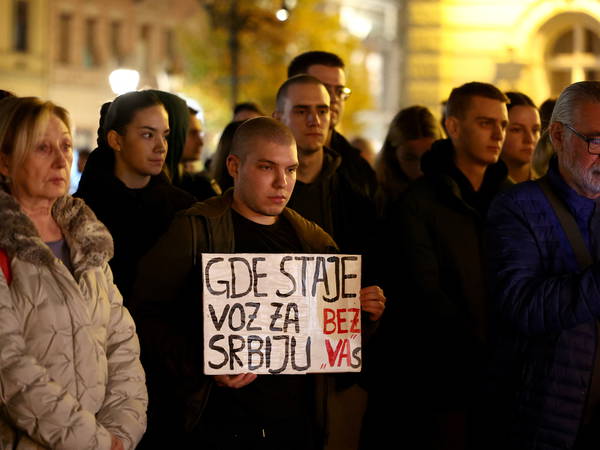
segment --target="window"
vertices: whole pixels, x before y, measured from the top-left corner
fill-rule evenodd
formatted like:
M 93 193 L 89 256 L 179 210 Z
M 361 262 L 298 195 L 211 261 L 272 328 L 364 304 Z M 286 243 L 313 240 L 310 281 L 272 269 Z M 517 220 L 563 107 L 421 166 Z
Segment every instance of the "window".
M 85 40 L 83 50 L 83 58 L 82 58 L 84 67 L 89 68 L 95 67 L 99 65 L 99 61 L 96 44 L 97 28 L 97 20 L 94 18 L 88 18 L 85 22 Z
M 580 23 L 574 23 L 568 29 L 561 32 L 550 44 L 547 59 L 547 64 L 551 95 L 556 98 L 565 87 L 574 82 L 588 80 L 600 80 L 600 56 L 600 37 L 598 32 Z
M 58 32 L 58 51 L 57 58 L 59 63 L 69 64 L 71 59 L 70 56 L 70 42 L 71 28 L 72 18 L 71 14 L 67 13 L 63 13 L 59 15 Z
M 29 2 L 26 0 L 16 0 L 14 3 L 14 24 L 13 47 L 16 52 L 27 52 L 29 47 L 29 41 L 28 37 L 29 31 Z
M 172 29 L 165 29 L 165 37 L 164 48 L 165 52 L 164 57 L 166 64 L 167 72 L 172 73 L 175 69 L 175 49 L 174 34 Z
M 139 41 L 139 55 L 142 71 L 146 73 L 150 71 L 150 49 L 151 29 L 150 25 L 146 24 L 141 26 L 140 30 Z
M 113 59 L 117 65 L 121 65 L 123 62 L 123 55 L 121 49 L 121 22 L 114 20 L 110 25 L 110 45 L 111 55 Z

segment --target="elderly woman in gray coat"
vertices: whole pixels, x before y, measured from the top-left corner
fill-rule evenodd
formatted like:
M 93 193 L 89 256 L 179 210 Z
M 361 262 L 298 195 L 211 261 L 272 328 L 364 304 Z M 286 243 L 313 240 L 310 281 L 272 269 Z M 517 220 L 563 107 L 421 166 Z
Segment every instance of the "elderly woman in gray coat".
M 36 98 L 8 98 L 0 101 L 0 249 L 9 262 L 8 270 L 0 271 L 0 449 L 134 449 L 145 430 L 147 399 L 144 373 L 139 360 L 139 346 L 134 324 L 113 281 L 108 263 L 113 251 L 112 237 L 84 202 L 67 195 L 73 153 L 69 118 L 65 109 Z

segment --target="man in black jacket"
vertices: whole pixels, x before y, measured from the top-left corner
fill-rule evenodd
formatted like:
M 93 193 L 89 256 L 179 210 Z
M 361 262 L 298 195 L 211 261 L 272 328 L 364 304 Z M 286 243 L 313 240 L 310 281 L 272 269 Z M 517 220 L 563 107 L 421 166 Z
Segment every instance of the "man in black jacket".
M 317 223 L 334 238 L 344 252 L 364 254 L 369 246 L 369 237 L 373 234 L 375 217 L 375 206 L 365 186 L 356 180 L 344 164 L 345 156 L 326 146 L 330 120 L 330 99 L 327 89 L 317 78 L 309 75 L 297 75 L 284 82 L 278 91 L 276 110 L 273 114 L 274 118 L 288 126 L 294 135 L 298 148 L 299 165 L 296 185 L 288 206 L 298 211 L 305 217 Z
M 308 51 L 295 57 L 288 66 L 288 78 L 301 74 L 307 74 L 313 76 L 323 83 L 330 96 L 330 120 L 327 138 L 325 144 L 337 152 L 342 156 L 342 163 L 356 184 L 360 184 L 370 197 L 374 196 L 377 186 L 375 172 L 371 167 L 360 155 L 360 150 L 352 146 L 344 136 L 335 129 L 341 121 L 344 111 L 345 103 L 351 95 L 351 89 L 346 86 L 345 64 L 339 56 L 333 53 L 322 51 Z
M 296 185 L 288 206 L 318 224 L 334 237 L 342 252 L 363 254 L 363 284 L 370 285 L 373 277 L 369 270 L 371 266 L 368 257 L 372 237 L 376 234 L 374 229 L 376 214 L 374 203 L 363 185 L 356 181 L 343 163 L 345 156 L 325 146 L 330 122 L 330 99 L 326 87 L 315 77 L 301 73 L 284 82 L 277 93 L 277 105 L 273 116 L 288 126 L 294 135 L 297 144 L 299 164 Z M 329 420 L 332 427 L 328 449 L 347 449 L 356 448 L 366 401 L 366 393 L 357 385 L 355 376 L 336 377 L 336 396 L 331 403 L 338 407 L 331 410 Z
M 413 368 L 400 385 L 409 386 L 409 390 L 397 394 L 413 395 L 417 421 L 407 427 L 432 440 L 429 449 L 470 448 L 473 437 L 471 424 L 474 400 L 484 363 L 484 350 L 486 330 L 486 298 L 482 252 L 482 237 L 484 218 L 492 198 L 506 183 L 507 170 L 502 162 L 498 162 L 507 124 L 507 97 L 491 84 L 471 82 L 454 89 L 449 97 L 445 124 L 450 138 L 434 142 L 430 151 L 423 156 L 421 164 L 424 177 L 411 184 L 396 210 L 396 217 L 390 220 L 387 247 L 403 257 L 405 267 L 392 267 L 386 277 L 392 290 L 403 298 L 401 322 L 394 325 L 407 335 L 400 342 L 411 342 L 401 352 Z M 403 275 L 404 283 L 398 283 L 398 277 Z

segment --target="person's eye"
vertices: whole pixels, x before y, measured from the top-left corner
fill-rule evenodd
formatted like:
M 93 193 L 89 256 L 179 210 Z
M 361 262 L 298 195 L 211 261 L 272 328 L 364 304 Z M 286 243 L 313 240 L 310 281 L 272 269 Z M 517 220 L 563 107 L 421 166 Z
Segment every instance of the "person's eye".
M 291 167 L 293 168 L 289 168 L 288 171 L 290 173 L 294 173 L 298 170 L 297 169 L 296 167 Z
M 145 132 L 141 134 L 142 137 L 146 139 L 148 139 L 152 138 L 153 134 L 149 132 Z
M 522 131 L 521 127 L 509 127 L 508 130 L 509 132 L 514 133 L 520 133 Z
M 63 149 L 63 151 L 67 152 L 72 150 L 72 143 L 70 142 L 64 142 L 62 147 Z
M 40 152 L 45 153 L 49 152 L 51 149 L 50 145 L 49 144 L 44 142 L 37 145 L 36 149 Z

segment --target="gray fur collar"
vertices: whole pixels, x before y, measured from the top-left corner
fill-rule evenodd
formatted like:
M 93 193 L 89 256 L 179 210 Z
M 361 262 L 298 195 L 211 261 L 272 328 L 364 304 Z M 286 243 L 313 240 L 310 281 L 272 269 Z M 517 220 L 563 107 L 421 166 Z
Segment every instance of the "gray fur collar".
M 67 195 L 58 199 L 53 206 L 52 215 L 61 229 L 65 239 L 70 249 L 70 254 L 76 277 L 89 268 L 100 266 L 112 258 L 113 254 L 113 240 L 105 226 L 97 219 L 92 211 L 85 205 L 84 201 Z M 55 257 L 49 248 L 44 244 L 33 223 L 21 210 L 19 205 L 9 192 L 5 177 L 0 174 L 0 248 L 5 250 L 10 257 L 15 256 L 34 265 L 51 267 L 54 263 Z

